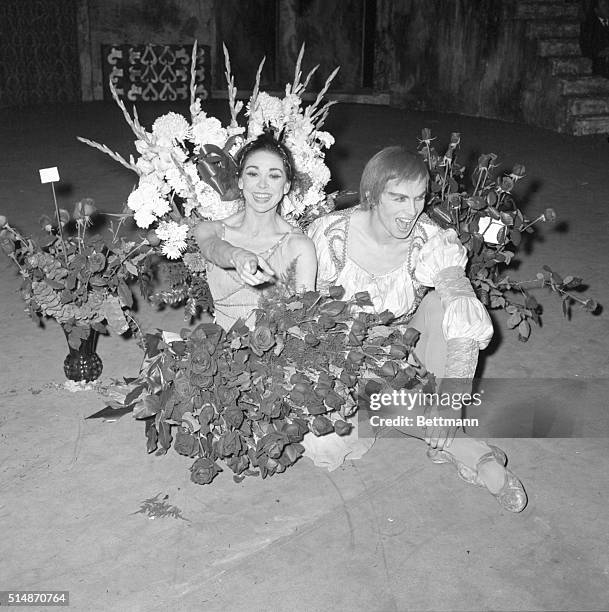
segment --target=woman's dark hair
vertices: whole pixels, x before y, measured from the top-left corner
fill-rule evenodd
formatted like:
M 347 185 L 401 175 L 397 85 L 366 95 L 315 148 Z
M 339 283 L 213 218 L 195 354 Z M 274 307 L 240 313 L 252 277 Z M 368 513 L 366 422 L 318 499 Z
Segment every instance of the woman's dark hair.
M 362 208 L 369 209 L 377 205 L 388 181 L 398 179 L 403 180 L 416 181 L 428 178 L 428 171 L 424 161 L 420 155 L 408 151 L 400 146 L 391 146 L 381 150 L 370 159 L 364 168 L 360 184 L 360 195 Z
M 247 158 L 252 154 L 258 151 L 267 151 L 278 155 L 282 161 L 287 179 L 291 184 L 294 179 L 295 174 L 293 158 L 288 148 L 274 137 L 273 133 L 269 131 L 265 132 L 242 147 L 235 157 L 238 169 L 238 177 L 242 175 Z

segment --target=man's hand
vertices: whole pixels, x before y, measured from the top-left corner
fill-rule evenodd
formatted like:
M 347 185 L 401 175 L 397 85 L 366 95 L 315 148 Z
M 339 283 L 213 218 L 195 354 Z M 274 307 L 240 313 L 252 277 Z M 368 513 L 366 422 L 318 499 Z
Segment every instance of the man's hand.
M 236 247 L 233 253 L 231 259 L 237 273 L 244 282 L 252 286 L 261 284 L 271 282 L 275 279 L 275 273 L 271 266 L 261 257 L 252 252 Z
M 425 432 L 425 441 L 431 448 L 441 450 L 448 449 L 451 445 L 458 428 L 455 426 L 446 426 L 442 424 L 441 419 L 453 419 L 458 418 L 460 413 L 456 414 L 454 410 L 444 410 L 440 409 L 436 406 L 430 406 L 425 411 L 426 418 L 437 420 L 435 424 L 426 427 Z

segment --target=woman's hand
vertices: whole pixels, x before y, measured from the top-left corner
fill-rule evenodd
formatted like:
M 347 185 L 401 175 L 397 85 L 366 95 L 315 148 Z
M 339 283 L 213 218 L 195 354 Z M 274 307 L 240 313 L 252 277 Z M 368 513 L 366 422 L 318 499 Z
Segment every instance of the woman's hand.
M 244 282 L 253 286 L 273 281 L 275 278 L 275 272 L 264 258 L 250 251 L 235 247 L 231 257 L 231 261 L 237 273 Z

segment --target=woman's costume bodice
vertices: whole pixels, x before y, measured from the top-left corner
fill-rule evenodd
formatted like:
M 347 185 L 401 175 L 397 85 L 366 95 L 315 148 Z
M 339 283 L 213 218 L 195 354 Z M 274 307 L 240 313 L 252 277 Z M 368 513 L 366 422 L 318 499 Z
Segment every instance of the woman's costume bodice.
M 207 268 L 207 281 L 213 297 L 216 323 L 227 330 L 241 317 L 249 324 L 252 312 L 258 305 L 264 286 L 252 286 L 245 284 L 234 269 L 224 269 L 208 261 Z M 282 235 L 276 243 L 264 251 L 255 253 L 264 258 L 274 269 L 281 268 L 273 263 L 281 261 L 285 245 L 289 237 L 296 232 L 292 231 Z M 227 226 L 223 225 L 223 239 Z

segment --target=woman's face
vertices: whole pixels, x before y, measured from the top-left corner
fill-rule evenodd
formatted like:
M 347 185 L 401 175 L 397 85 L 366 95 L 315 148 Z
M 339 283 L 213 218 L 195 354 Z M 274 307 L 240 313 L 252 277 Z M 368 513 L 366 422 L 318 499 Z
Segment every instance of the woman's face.
M 414 226 L 424 207 L 427 187 L 427 177 L 414 180 L 391 179 L 387 182 L 377 204 L 373 209 L 376 218 L 390 236 L 399 239 L 409 238 Z
M 290 190 L 290 183 L 287 177 L 282 158 L 278 154 L 265 150 L 260 150 L 249 154 L 245 161 L 242 173 L 238 183 L 241 190 L 247 206 L 251 207 L 258 212 L 265 212 L 276 208 L 285 194 Z

